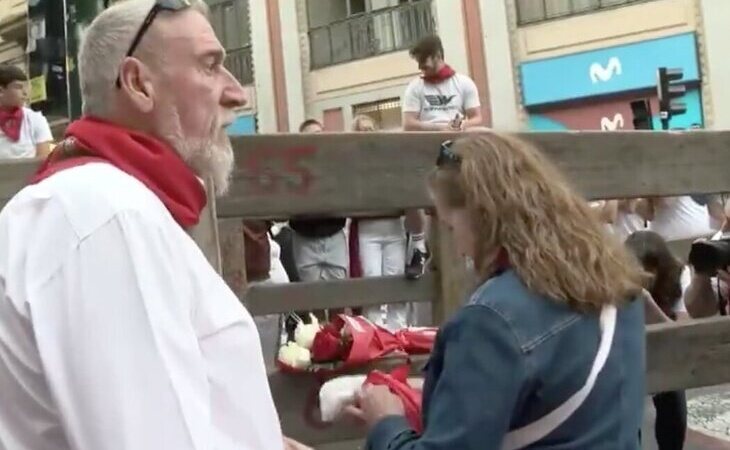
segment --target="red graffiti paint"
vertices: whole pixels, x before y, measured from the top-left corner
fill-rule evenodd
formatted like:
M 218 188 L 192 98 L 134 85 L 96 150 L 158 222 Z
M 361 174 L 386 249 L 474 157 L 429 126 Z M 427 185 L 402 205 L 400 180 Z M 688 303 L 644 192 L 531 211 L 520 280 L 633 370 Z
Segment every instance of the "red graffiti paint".
M 317 151 L 316 147 L 291 147 L 272 149 L 260 148 L 250 152 L 242 163 L 243 176 L 248 192 L 257 195 L 275 195 L 280 194 L 307 195 L 311 191 L 315 178 L 306 162 L 316 155 Z

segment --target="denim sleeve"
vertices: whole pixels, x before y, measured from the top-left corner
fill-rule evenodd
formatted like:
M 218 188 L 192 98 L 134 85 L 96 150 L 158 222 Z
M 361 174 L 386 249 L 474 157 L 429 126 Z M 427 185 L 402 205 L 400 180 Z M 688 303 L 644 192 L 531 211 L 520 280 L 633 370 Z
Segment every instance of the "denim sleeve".
M 525 361 L 516 338 L 507 322 L 491 308 L 479 305 L 471 305 L 462 309 L 443 331 L 444 345 L 443 369 L 432 392 L 423 435 L 419 436 L 412 431 L 403 417 L 387 417 L 378 422 L 369 433 L 366 449 L 373 450 L 500 450 L 502 441 L 509 428 L 511 417 L 523 383 L 527 376 Z

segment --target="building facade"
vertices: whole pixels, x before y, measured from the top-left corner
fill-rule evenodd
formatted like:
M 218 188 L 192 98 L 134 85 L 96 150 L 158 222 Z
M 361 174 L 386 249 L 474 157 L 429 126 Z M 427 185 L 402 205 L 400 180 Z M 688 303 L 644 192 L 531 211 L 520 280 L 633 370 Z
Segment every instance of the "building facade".
M 554 130 L 577 129 L 611 130 L 632 128 L 629 102 L 649 97 L 656 113 L 656 67 L 682 67 L 687 85 L 687 113 L 672 120 L 671 127 L 684 128 L 694 126 L 730 129 L 730 61 L 722 51 L 730 33 L 730 2 L 726 0 L 251 0 L 206 0 L 211 9 L 211 22 L 228 53 L 227 66 L 246 88 L 250 100 L 230 130 L 231 134 L 295 131 L 305 118 L 321 119 L 329 130 L 348 130 L 355 115 L 362 113 L 372 116 L 384 130 L 400 128 L 400 99 L 408 82 L 419 74 L 416 63 L 409 58 L 407 50 L 421 38 L 436 32 L 443 40 L 447 62 L 458 71 L 470 75 L 479 87 L 486 124 L 500 130 Z M 37 50 L 29 42 L 37 33 L 26 19 L 28 0 L 0 0 L 0 61 L 26 65 Z M 53 69 L 46 67 L 47 83 Z M 79 3 L 96 0 L 64 0 Z
M 415 64 L 408 56 L 407 49 L 424 36 L 436 32 L 443 39 L 447 61 L 458 71 L 471 75 L 480 90 L 487 124 L 497 129 L 565 130 L 570 129 L 612 130 L 633 128 L 629 104 L 634 99 L 649 98 L 657 115 L 656 72 L 657 67 L 682 67 L 687 88 L 687 113 L 671 120 L 672 128 L 707 127 L 730 128 L 730 86 L 722 79 L 730 74 L 730 63 L 721 50 L 730 30 L 730 2 L 721 0 L 271 0 L 251 3 L 253 58 L 257 73 L 256 88 L 259 95 L 272 101 L 257 105 L 261 132 L 291 132 L 306 117 L 321 119 L 329 130 L 348 130 L 353 116 L 363 112 L 373 116 L 385 130 L 400 128 L 400 99 L 408 82 L 419 73 Z
M 702 127 L 727 130 L 730 126 L 730 91 L 726 82 L 730 74 L 730 65 L 722 50 L 730 35 L 730 2 L 719 0 L 549 0 L 542 2 L 517 0 L 510 5 L 514 9 L 521 106 L 529 129 L 538 130 L 583 129 L 607 130 L 632 129 L 629 101 L 647 97 L 651 102 L 654 115 L 658 115 L 656 87 L 656 71 L 658 67 L 682 68 L 687 91 L 684 101 L 688 112 L 672 119 L 670 128 Z M 658 129 L 658 116 L 654 126 Z

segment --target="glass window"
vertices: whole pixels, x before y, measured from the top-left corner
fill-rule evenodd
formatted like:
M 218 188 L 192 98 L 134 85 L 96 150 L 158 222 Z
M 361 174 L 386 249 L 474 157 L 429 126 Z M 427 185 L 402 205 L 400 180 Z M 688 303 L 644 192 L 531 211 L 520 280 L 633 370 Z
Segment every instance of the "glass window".
M 348 6 L 348 15 L 353 15 L 366 13 L 367 9 L 367 0 L 345 0 L 349 3 Z
M 355 105 L 353 107 L 353 116 L 363 114 L 371 117 L 380 130 L 398 130 L 402 128 L 401 109 L 401 104 L 400 99 L 395 98 Z
M 603 8 L 607 8 L 641 2 L 651 0 L 517 0 L 518 23 L 522 25 L 541 21 L 599 10 Z
M 518 0 L 517 6 L 518 12 L 518 19 L 519 23 L 529 23 L 543 20 L 546 18 L 545 3 L 543 0 Z

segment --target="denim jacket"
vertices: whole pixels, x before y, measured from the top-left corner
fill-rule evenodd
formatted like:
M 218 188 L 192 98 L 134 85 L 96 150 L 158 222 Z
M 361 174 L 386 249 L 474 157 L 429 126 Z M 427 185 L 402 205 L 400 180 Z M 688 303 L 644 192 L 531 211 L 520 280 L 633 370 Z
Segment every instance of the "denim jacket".
M 423 400 L 424 433 L 419 437 L 401 416 L 389 416 L 378 422 L 369 433 L 366 449 L 374 450 L 499 450 L 506 432 L 529 424 L 553 411 L 584 385 L 598 349 L 600 330 L 597 314 L 580 314 L 559 303 L 530 292 L 514 271 L 509 270 L 479 286 L 468 302 L 440 330 L 430 359 L 426 367 Z M 529 449 L 640 450 L 639 433 L 642 420 L 645 389 L 645 339 L 643 307 L 640 301 L 634 301 L 619 309 L 613 343 L 608 359 L 589 396 L 582 405 L 568 420 Z

